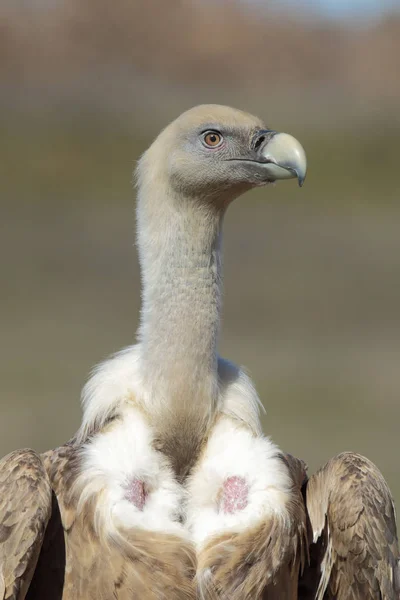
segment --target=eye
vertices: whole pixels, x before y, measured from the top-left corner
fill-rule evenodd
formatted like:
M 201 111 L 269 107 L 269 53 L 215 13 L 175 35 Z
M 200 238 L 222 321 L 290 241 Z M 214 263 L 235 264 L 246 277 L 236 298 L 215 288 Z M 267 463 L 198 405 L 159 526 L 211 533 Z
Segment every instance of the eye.
M 223 139 L 222 135 L 219 133 L 215 131 L 208 131 L 203 134 L 203 142 L 205 146 L 210 148 L 214 148 L 218 146 L 222 143 Z

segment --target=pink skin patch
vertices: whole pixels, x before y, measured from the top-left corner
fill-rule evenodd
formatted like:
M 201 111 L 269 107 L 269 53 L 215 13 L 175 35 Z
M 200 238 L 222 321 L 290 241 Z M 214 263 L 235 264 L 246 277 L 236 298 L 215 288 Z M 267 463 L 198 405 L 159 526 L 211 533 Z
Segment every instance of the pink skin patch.
M 221 490 L 220 509 L 223 513 L 233 514 L 247 507 L 249 488 L 244 478 L 239 476 L 231 476 L 226 479 Z
M 127 487 L 125 498 L 133 504 L 138 510 L 143 510 L 146 501 L 147 495 L 145 488 L 144 483 L 138 479 L 133 478 Z

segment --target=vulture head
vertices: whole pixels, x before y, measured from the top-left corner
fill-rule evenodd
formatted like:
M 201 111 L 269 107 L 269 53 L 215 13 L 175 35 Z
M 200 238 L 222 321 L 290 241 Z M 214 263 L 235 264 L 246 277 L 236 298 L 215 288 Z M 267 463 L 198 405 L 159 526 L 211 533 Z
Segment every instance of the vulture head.
M 306 172 L 306 158 L 304 150 L 297 140 L 289 134 L 277 132 L 267 127 L 259 118 L 236 109 L 217 105 L 200 105 L 185 112 L 162 131 L 142 159 L 139 168 L 139 181 L 144 182 L 151 171 L 157 179 L 168 180 L 171 192 L 178 198 L 196 198 L 208 202 L 225 205 L 246 191 L 254 187 L 263 186 L 280 179 L 297 178 L 300 186 L 304 183 Z

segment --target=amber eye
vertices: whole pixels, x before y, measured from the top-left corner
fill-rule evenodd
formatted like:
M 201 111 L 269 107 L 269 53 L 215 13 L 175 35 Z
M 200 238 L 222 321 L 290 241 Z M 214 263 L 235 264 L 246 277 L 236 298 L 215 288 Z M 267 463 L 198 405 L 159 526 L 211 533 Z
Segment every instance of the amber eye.
M 217 132 L 213 131 L 210 131 L 205 133 L 203 138 L 204 142 L 204 143 L 207 147 L 214 148 L 220 145 L 221 144 L 223 139 L 221 135 Z

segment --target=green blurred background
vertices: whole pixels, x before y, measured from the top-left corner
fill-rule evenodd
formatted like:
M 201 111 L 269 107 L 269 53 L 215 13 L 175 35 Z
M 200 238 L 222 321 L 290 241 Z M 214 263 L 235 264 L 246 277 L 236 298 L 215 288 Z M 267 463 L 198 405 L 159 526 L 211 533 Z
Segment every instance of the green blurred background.
M 227 103 L 259 114 L 271 127 L 296 134 L 307 150 L 310 175 L 301 191 L 292 181 L 248 194 L 232 205 L 225 223 L 225 299 L 221 353 L 246 367 L 253 377 L 266 409 L 263 429 L 286 450 L 306 460 L 312 470 L 339 451 L 351 449 L 365 454 L 380 466 L 399 504 L 400 482 L 397 457 L 400 416 L 400 188 L 399 179 L 400 117 L 400 15 L 398 2 L 340 2 L 290 3 L 217 0 L 122 0 L 118 3 L 101 0 L 3 0 L 0 5 L 0 234 L 3 273 L 1 279 L 0 454 L 25 445 L 41 450 L 63 443 L 80 425 L 80 390 L 93 364 L 134 340 L 139 304 L 139 278 L 134 239 L 134 194 L 130 180 L 135 161 L 161 127 L 189 106 L 204 102 Z

